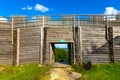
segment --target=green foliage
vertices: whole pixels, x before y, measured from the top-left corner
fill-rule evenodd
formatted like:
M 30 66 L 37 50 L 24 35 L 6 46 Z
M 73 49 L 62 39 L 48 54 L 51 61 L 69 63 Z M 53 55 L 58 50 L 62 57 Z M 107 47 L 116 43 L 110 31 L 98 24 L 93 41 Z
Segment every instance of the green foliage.
M 4 70 L 0 72 L 0 80 L 41 80 L 42 77 L 45 76 L 46 72 L 48 72 L 50 70 L 51 66 L 44 66 L 40 67 L 36 64 L 28 64 L 26 65 L 22 65 L 18 67 L 12 66 L 4 66 Z
M 78 79 L 79 80 L 120 80 L 120 63 L 117 63 L 113 64 L 100 64 L 92 65 L 92 69 L 90 71 L 86 71 L 82 70 L 81 66 L 75 66 L 72 68 L 76 69 L 74 70 L 82 74 L 82 78 Z
M 58 62 L 68 62 L 68 50 L 67 50 L 60 48 L 55 48 L 55 61 Z

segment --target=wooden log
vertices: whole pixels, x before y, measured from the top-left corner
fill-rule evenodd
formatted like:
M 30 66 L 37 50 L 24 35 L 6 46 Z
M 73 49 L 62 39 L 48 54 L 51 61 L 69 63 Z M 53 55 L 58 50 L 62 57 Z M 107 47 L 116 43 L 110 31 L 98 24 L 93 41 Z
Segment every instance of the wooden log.
M 114 32 L 114 28 L 112 27 L 108 27 L 108 32 L 109 40 L 108 38 L 109 46 L 110 58 L 110 60 L 113 64 L 115 61 L 115 45 L 113 36 Z
M 13 32 L 14 26 L 14 18 L 12 18 L 11 28 L 11 32 L 12 38 L 11 36 L 12 40 L 12 45 L 14 42 L 13 43 L 13 38 L 14 32 L 13 34 L 14 30 Z
M 19 42 L 20 38 L 20 30 L 18 28 L 16 31 L 15 29 L 13 36 L 14 34 L 13 38 L 14 42 L 13 47 L 13 66 L 19 66 L 19 54 L 20 44 L 20 40 Z

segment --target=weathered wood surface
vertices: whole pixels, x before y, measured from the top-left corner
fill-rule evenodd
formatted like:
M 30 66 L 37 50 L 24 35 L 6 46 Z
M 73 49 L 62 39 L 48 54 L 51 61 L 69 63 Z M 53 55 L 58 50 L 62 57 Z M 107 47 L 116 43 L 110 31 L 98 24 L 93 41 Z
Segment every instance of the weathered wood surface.
M 105 27 L 103 26 L 96 26 L 98 27 L 94 26 L 86 27 L 82 26 L 81 28 L 82 30 L 81 34 L 82 38 L 81 37 L 82 41 L 82 47 L 83 61 L 86 60 L 84 61 L 88 60 L 93 62 L 94 63 L 102 63 L 111 61 L 109 59 L 109 50 L 108 45 L 109 47 L 108 43 L 105 38 L 106 37 L 105 34 Z
M 114 36 L 113 34 L 114 38 L 115 50 L 115 60 L 116 62 L 120 61 L 120 26 L 116 26 L 118 27 L 114 27 Z
M 94 63 L 103 63 L 110 62 L 109 49 L 109 44 L 106 40 L 105 36 L 105 31 L 106 31 L 104 26 L 81 26 L 81 30 L 80 35 L 81 33 L 80 39 L 78 39 L 78 33 L 76 33 L 77 39 L 76 41 L 80 40 L 81 44 L 76 43 L 76 50 L 76 54 L 79 53 L 79 48 L 82 52 L 82 56 L 83 60 L 89 60 L 93 62 Z M 20 29 L 20 52 L 19 56 L 20 64 L 29 63 L 39 63 L 40 61 L 40 48 L 41 48 L 40 44 L 41 36 L 40 38 L 41 33 L 40 28 L 26 28 L 24 29 Z M 60 42 L 61 39 L 64 39 L 66 43 L 67 42 L 73 42 L 73 34 L 72 27 L 68 27 L 68 26 L 66 27 L 45 27 L 44 38 L 44 55 L 43 59 L 46 60 L 47 63 L 50 63 L 50 57 L 49 51 L 50 43 L 53 43 Z M 13 62 L 14 57 L 12 52 L 18 49 L 13 49 L 13 46 L 11 42 L 12 41 L 11 36 L 11 30 L 0 30 L 0 64 L 12 64 Z M 120 61 L 120 27 L 118 26 L 116 27 L 114 27 L 114 35 L 113 35 L 115 46 L 115 59 L 116 61 Z M 77 48 L 80 44 L 81 46 L 77 49 Z
M 8 64 L 12 65 L 13 51 L 13 47 L 11 41 L 12 40 L 11 37 L 11 31 L 9 30 L 0 30 L 0 64 Z
M 13 65 L 15 66 L 19 66 L 19 56 L 20 52 L 19 54 L 20 50 L 20 30 L 18 29 L 16 30 L 14 30 L 13 35 L 13 43 L 14 41 L 13 46 Z
M 114 28 L 112 27 L 108 27 L 108 32 L 109 40 L 108 38 L 109 46 L 110 58 L 110 60 L 113 64 L 115 61 L 115 50 L 114 37 Z
M 97 53 L 95 54 L 83 54 L 83 60 L 86 61 L 91 61 L 93 63 L 109 63 L 110 61 L 109 55 L 107 54 L 101 54 Z
M 66 43 L 67 42 L 73 42 L 73 38 L 72 27 L 51 27 L 53 28 L 49 27 L 46 27 L 44 31 L 45 33 L 44 32 L 45 37 L 44 41 L 45 39 L 45 43 L 43 44 L 45 44 L 44 49 L 45 49 L 44 54 L 44 58 L 46 63 L 50 63 L 49 60 L 50 62 L 50 57 L 48 56 L 50 56 L 49 52 L 50 54 L 49 49 L 50 43 L 59 42 L 60 42 L 61 39 L 64 39 Z
M 0 21 L 0 64 L 10 64 L 14 63 L 14 58 L 16 62 L 17 56 L 13 54 L 19 52 L 19 56 L 20 64 L 35 62 L 33 63 L 39 63 L 41 59 L 40 60 L 41 55 L 40 55 L 42 51 L 40 51 L 41 49 L 41 32 L 40 28 L 44 26 L 45 26 L 45 32 L 43 33 L 45 38 L 44 39 L 43 43 L 44 55 L 43 59 L 47 61 L 49 64 L 50 60 L 50 53 L 49 55 L 50 47 L 50 43 L 58 42 L 62 39 L 64 39 L 66 43 L 67 42 L 73 42 L 75 43 L 75 49 L 76 55 L 80 53 L 82 54 L 81 59 L 83 58 L 83 60 L 89 60 L 93 62 L 93 63 L 97 63 L 110 62 L 110 58 L 109 53 L 111 53 L 111 51 L 109 49 L 109 44 L 107 40 L 108 36 L 108 27 L 110 26 L 114 27 L 113 34 L 114 45 L 115 49 L 111 48 L 114 51 L 115 57 L 114 57 L 116 61 L 120 61 L 120 15 L 116 15 L 116 20 L 105 20 L 105 16 L 107 19 L 107 16 L 101 15 L 91 15 L 77 16 L 76 14 L 76 20 L 75 20 L 74 16 L 59 16 L 54 17 L 56 16 L 49 17 L 51 16 L 39 16 L 34 20 L 32 16 L 29 20 L 26 16 L 20 17 L 12 17 L 14 18 L 14 22 L 12 23 L 11 21 L 13 20 L 7 20 L 9 21 L 5 23 L 1 23 Z M 79 31 L 75 33 L 75 34 L 76 42 L 74 42 L 73 35 L 73 31 L 74 31 L 72 27 L 73 25 L 76 26 L 80 26 L 81 28 L 80 33 Z M 14 26 L 14 30 L 17 30 L 15 29 L 20 28 L 20 40 L 17 39 L 18 35 L 17 34 L 13 36 L 11 35 L 14 34 L 11 29 L 12 25 Z M 20 44 L 19 47 L 19 51 L 17 45 L 17 40 L 18 40 Z M 12 45 L 12 37 L 14 37 L 14 41 Z M 81 19 L 84 18 L 83 20 Z
M 40 28 L 31 28 L 27 29 L 20 29 L 20 64 L 29 63 L 39 63 L 40 58 L 39 60 L 40 56 Z

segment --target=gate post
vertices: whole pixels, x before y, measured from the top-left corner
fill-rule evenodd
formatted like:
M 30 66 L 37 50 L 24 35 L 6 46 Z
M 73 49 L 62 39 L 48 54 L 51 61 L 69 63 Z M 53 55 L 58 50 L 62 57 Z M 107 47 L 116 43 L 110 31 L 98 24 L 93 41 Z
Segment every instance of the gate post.
M 83 58 L 82 49 L 82 30 L 80 26 L 79 28 L 79 50 L 80 58 L 80 62 L 81 66 L 83 62 Z
M 81 30 L 82 32 L 81 27 L 82 26 L 78 26 L 76 32 L 77 30 L 76 37 L 76 63 L 77 65 L 81 64 L 82 66 L 82 59 L 83 61 L 82 54 L 82 38 L 81 33 L 82 35 Z
M 115 49 L 114 36 L 114 28 L 112 27 L 108 27 L 108 32 L 109 40 L 108 38 L 109 47 L 109 51 L 110 55 L 109 53 L 110 57 L 110 60 L 113 64 L 115 61 Z

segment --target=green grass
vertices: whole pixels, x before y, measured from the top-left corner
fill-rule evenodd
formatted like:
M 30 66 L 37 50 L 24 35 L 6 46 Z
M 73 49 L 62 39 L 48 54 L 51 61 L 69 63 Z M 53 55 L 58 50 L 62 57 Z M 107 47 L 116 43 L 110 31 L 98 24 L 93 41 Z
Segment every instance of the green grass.
M 51 68 L 51 66 L 46 66 L 38 67 L 38 65 L 36 64 L 25 64 L 27 65 L 22 65 L 18 67 L 12 66 L 0 66 L 2 68 L 4 68 L 4 70 L 0 71 L 0 80 L 41 80 L 43 76 L 44 77 L 46 75 L 46 71 L 47 73 Z
M 72 68 L 76 69 L 74 70 L 82 74 L 82 77 L 79 79 L 77 80 L 120 80 L 120 63 L 115 63 L 113 64 L 96 64 L 92 65 L 92 69 L 88 71 L 82 70 L 81 66 L 75 66 Z

